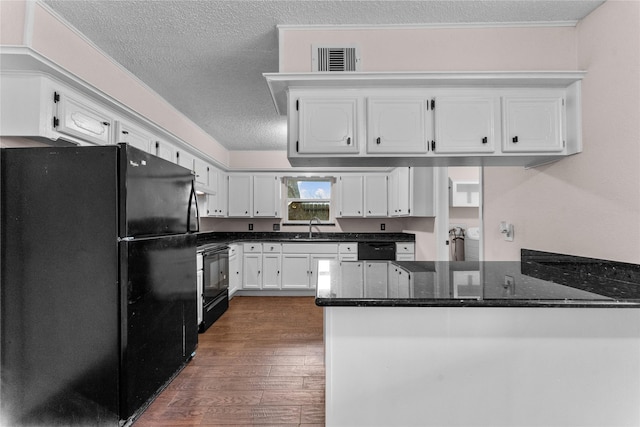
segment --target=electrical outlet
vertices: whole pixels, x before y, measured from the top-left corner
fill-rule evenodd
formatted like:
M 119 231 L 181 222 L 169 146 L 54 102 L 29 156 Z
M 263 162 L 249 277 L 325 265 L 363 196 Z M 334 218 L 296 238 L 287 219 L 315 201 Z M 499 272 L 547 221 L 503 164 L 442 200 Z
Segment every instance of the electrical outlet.
M 386 228 L 386 227 L 385 223 L 381 223 L 380 226 L 380 230 L 384 231 Z
M 253 224 L 250 223 L 248 226 L 249 231 L 253 231 Z
M 274 224 L 273 225 L 273 231 L 279 231 L 280 229 L 280 224 L 276 224 L 278 223 Z

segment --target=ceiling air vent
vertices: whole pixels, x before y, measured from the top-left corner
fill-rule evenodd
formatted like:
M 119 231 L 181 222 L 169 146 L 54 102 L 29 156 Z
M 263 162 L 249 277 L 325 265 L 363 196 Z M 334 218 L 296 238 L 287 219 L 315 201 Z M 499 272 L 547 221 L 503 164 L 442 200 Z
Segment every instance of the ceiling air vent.
M 359 53 L 357 46 L 341 46 L 312 46 L 312 59 L 313 71 L 322 72 L 338 72 L 359 71 L 360 60 Z

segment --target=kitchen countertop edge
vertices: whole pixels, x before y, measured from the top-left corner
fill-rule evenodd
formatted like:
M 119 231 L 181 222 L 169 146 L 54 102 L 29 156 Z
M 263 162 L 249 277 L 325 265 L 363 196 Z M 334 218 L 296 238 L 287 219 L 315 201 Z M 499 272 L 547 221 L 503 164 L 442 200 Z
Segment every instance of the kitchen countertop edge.
M 221 245 L 228 244 L 250 242 L 315 243 L 368 242 L 415 242 L 415 234 L 406 233 L 314 233 L 314 237 L 309 239 L 306 233 L 284 232 L 201 232 L 197 234 L 197 247 L 217 244 Z

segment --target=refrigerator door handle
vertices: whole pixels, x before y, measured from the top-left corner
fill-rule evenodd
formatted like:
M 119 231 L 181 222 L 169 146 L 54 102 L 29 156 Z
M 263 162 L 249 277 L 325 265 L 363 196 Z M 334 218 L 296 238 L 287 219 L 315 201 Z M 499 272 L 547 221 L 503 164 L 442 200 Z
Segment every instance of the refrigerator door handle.
M 191 213 L 192 203 L 195 203 L 196 219 L 196 228 L 195 232 L 199 232 L 199 221 L 200 219 L 199 214 L 199 210 L 195 188 L 194 182 L 192 179 L 191 184 L 191 192 L 189 198 L 187 217 L 187 232 L 191 232 Z

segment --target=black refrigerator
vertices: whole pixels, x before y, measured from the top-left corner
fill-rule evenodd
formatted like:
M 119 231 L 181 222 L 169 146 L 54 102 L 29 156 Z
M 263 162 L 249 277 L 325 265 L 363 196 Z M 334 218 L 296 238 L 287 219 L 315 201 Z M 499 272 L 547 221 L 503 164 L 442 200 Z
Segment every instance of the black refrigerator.
M 197 342 L 196 283 L 196 235 L 198 220 L 196 200 L 191 171 L 127 145 L 119 144 L 115 146 L 47 148 L 10 148 L 1 151 L 1 254 L 0 313 L 1 348 L 0 420 L 8 425 L 118 426 L 130 423 L 184 366 L 195 353 Z

